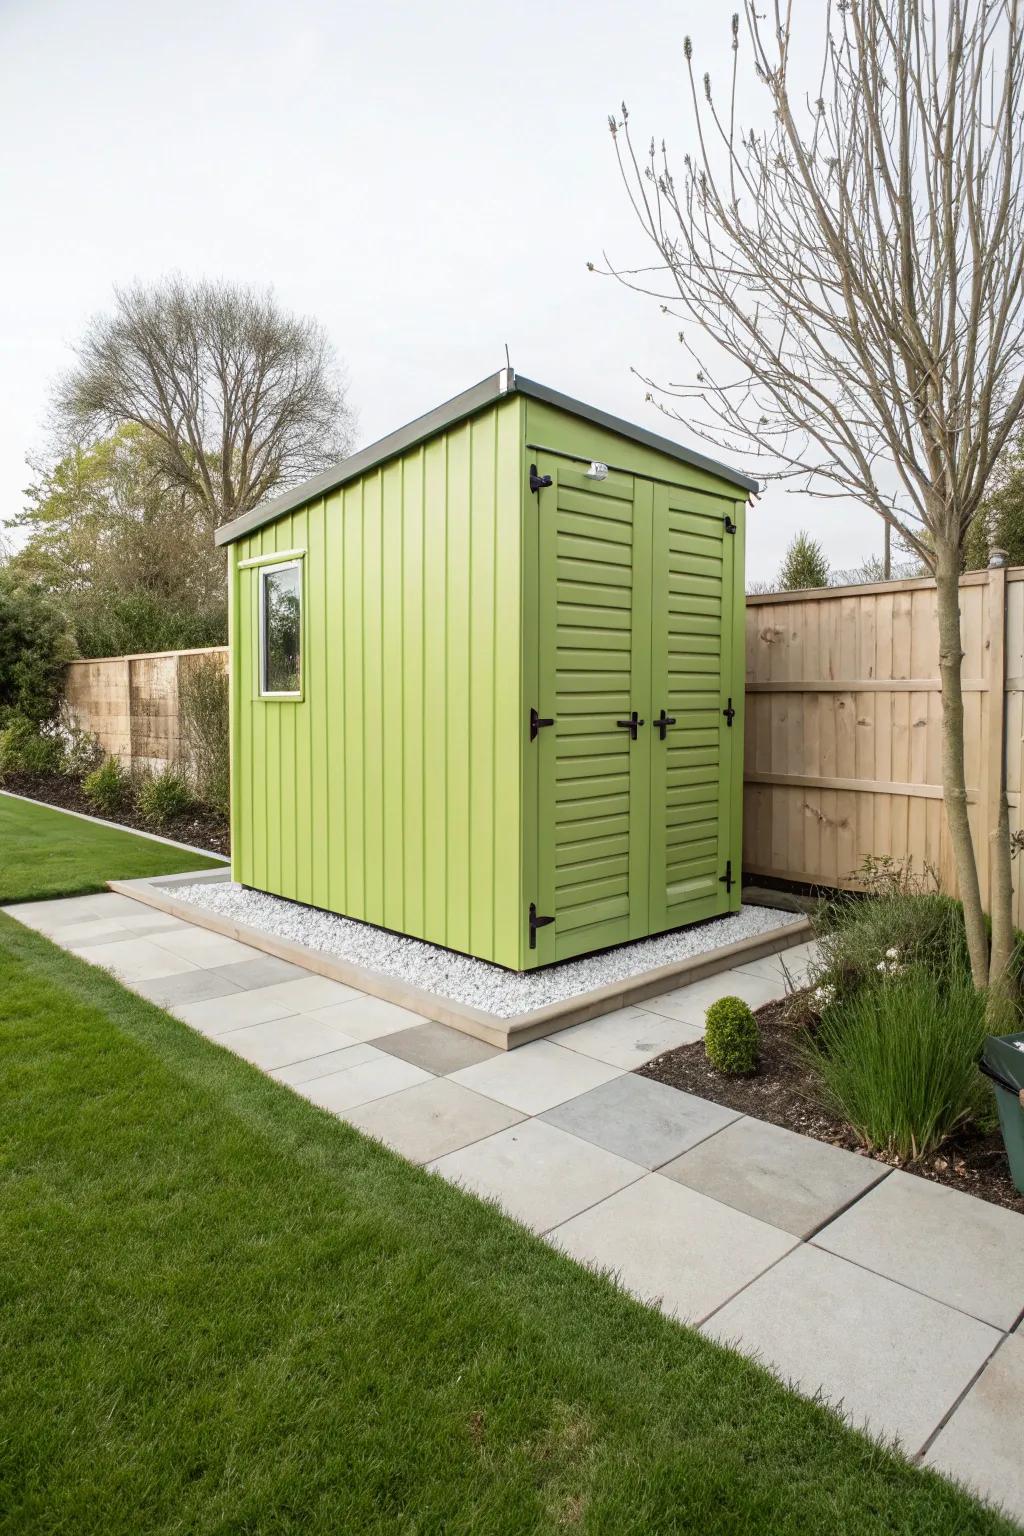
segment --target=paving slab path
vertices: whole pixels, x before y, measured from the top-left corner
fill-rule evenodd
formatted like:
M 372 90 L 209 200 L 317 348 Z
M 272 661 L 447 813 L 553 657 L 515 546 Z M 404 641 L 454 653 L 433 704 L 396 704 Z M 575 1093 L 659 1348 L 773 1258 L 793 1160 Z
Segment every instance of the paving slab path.
M 632 1069 L 668 1049 L 701 1037 L 704 1010 L 716 997 L 738 993 L 754 1006 L 776 999 L 813 956 L 811 944 L 729 971 L 504 1053 L 447 1027 L 120 895 L 111 893 L 7 907 L 6 912 L 81 957 L 112 972 L 127 986 L 410 1160 L 485 1197 L 578 1261 L 612 1273 L 638 1298 L 757 1358 L 802 1392 L 823 1394 L 860 1427 L 900 1443 L 907 1454 L 963 1481 L 1024 1524 L 1024 1216 L 634 1075 Z

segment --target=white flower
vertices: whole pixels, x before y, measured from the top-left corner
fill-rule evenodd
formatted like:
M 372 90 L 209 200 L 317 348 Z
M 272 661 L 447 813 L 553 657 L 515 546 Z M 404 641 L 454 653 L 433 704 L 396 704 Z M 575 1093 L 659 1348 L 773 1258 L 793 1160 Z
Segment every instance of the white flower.
M 885 974 L 888 968 L 885 960 L 881 960 L 876 966 L 876 971 Z
M 893 960 L 899 959 L 899 951 L 897 947 L 890 947 L 886 952 L 886 958 Z

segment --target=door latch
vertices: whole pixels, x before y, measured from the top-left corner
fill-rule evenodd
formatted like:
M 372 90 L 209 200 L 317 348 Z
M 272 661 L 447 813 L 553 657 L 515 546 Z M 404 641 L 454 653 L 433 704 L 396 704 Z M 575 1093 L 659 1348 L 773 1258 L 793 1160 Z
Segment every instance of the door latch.
M 555 920 L 554 916 L 538 916 L 536 903 L 531 903 L 529 907 L 529 946 L 531 950 L 536 949 L 536 933 L 539 928 L 552 924 Z
M 549 487 L 553 484 L 551 475 L 539 475 L 536 464 L 531 464 L 530 469 L 530 491 L 538 494 L 540 489 Z
M 731 869 L 731 860 L 727 860 L 725 875 L 719 877 L 719 883 L 724 883 L 728 895 L 730 893 L 734 882 Z
M 724 529 L 727 534 L 735 534 L 737 531 L 737 524 L 734 522 L 729 514 L 725 514 L 723 518 Z
M 733 721 L 737 712 L 733 706 L 731 695 L 727 701 L 727 706 L 722 712 L 730 729 L 733 725 Z
M 621 728 L 628 729 L 632 740 L 636 742 L 638 734 L 638 727 L 643 726 L 646 722 L 638 717 L 638 711 L 632 710 L 628 719 L 623 719 L 617 720 L 616 725 Z
M 530 741 L 535 740 L 541 728 L 552 726 L 555 722 L 554 718 L 548 717 L 540 717 L 538 711 L 535 707 L 531 707 L 530 714 Z
M 665 741 L 667 737 L 668 727 L 677 723 L 676 717 L 668 716 L 664 708 L 661 709 L 660 716 L 653 721 L 653 726 L 659 730 L 661 740 Z

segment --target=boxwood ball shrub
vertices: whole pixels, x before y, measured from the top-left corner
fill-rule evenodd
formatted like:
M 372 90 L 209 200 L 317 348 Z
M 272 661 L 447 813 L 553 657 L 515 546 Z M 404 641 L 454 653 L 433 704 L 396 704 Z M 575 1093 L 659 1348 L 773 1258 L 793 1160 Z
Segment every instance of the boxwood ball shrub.
M 726 996 L 715 1001 L 706 1011 L 705 1046 L 707 1058 L 716 1069 L 730 1075 L 752 1074 L 758 1066 L 760 1039 L 757 1022 L 748 1004 L 735 996 Z
M 104 814 L 112 815 L 126 808 L 130 802 L 132 789 L 130 777 L 118 758 L 109 755 L 99 767 L 86 775 L 82 782 L 83 791 L 92 805 Z
M 160 773 L 148 778 L 142 783 L 138 797 L 138 807 L 145 819 L 158 827 L 164 827 L 186 814 L 193 804 L 193 798 L 186 780 L 170 767 Z

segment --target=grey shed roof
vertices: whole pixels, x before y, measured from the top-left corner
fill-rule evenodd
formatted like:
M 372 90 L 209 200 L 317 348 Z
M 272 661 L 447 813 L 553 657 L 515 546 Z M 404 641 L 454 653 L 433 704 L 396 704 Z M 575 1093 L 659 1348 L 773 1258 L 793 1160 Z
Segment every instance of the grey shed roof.
M 758 481 L 673 441 L 534 381 L 521 377 L 508 367 L 491 376 L 314 477 L 221 526 L 214 535 L 217 545 L 230 543 L 298 507 L 337 488 L 391 458 L 411 448 L 514 392 L 540 400 L 721 478 L 750 493 L 759 490 Z

